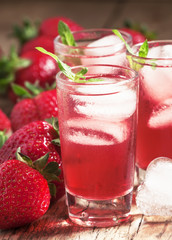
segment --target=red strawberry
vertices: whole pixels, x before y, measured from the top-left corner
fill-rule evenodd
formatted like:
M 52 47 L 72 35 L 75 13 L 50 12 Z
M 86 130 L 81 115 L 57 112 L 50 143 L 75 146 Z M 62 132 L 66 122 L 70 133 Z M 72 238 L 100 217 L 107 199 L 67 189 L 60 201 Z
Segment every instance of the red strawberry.
M 33 169 L 24 163 L 17 160 L 9 160 L 0 165 L 0 213 L 1 217 L 0 220 L 0 229 L 5 229 L 17 227 L 24 225 L 33 221 L 41 217 L 47 210 L 49 206 L 50 202 L 50 194 L 47 182 L 39 172 Z
M 8 134 L 11 130 L 11 122 L 10 121 L 3 111 L 0 109 L 0 131 L 2 131 L 6 130 L 6 131 Z
M 15 83 L 19 84 L 17 85 L 25 86 L 25 82 L 27 81 L 31 83 L 34 83 L 38 81 L 40 86 L 42 87 L 46 87 L 47 84 L 51 85 L 55 80 L 55 76 L 57 72 L 57 62 L 51 57 L 40 52 L 35 49 L 36 50 L 31 50 L 21 55 L 21 58 L 30 60 L 31 61 L 31 65 L 16 72 L 16 76 Z
M 43 120 L 48 119 L 52 117 L 57 117 L 58 113 L 57 98 L 56 90 L 54 89 L 52 90 L 46 91 L 41 93 L 37 96 L 34 98 L 28 99 L 24 99 L 17 103 L 12 110 L 11 115 L 11 123 L 13 131 L 15 131 L 25 125 L 31 122 L 39 120 Z
M 132 36 L 133 44 L 135 44 L 143 42 L 146 40 L 146 37 L 141 33 L 135 30 L 127 28 L 120 28 L 120 30 L 121 30 L 128 33 Z
M 15 159 L 15 154 L 17 150 L 20 146 L 21 152 L 29 157 L 34 161 L 49 152 L 50 154 L 48 160 L 48 162 L 56 161 L 59 165 L 59 168 L 62 169 L 62 164 L 60 156 L 60 147 L 54 144 L 55 139 L 59 138 L 59 136 L 55 129 L 52 126 L 52 125 L 46 122 L 42 121 L 37 121 L 26 125 L 18 130 L 14 133 L 8 139 L 5 143 L 0 150 L 0 163 L 2 163 L 10 159 Z M 58 193 L 57 198 L 61 197 L 64 194 L 64 190 L 63 177 L 61 173 L 60 177 L 61 181 L 58 185 L 59 191 L 58 189 L 57 195 Z
M 34 162 L 29 158 L 18 152 L 19 160 L 9 160 L 5 162 L 0 165 L 0 216 L 1 214 L 0 223 L 0 229 L 5 229 L 19 227 L 31 222 L 39 218 L 48 210 L 50 203 L 50 193 L 53 193 L 54 187 L 52 182 L 52 178 L 58 180 L 59 171 L 58 170 L 58 164 L 55 162 L 51 163 L 46 166 L 48 154 Z
M 49 18 L 43 21 L 40 26 L 40 34 L 42 35 L 46 35 L 50 36 L 54 38 L 58 35 L 58 24 L 60 20 L 66 23 L 70 29 L 72 31 L 76 31 L 81 30 L 84 28 L 82 27 L 75 22 L 68 18 L 64 17 L 60 17 L 62 16 L 58 17 L 55 17 Z
M 53 38 L 52 38 L 48 36 L 44 36 L 42 35 L 28 41 L 21 47 L 20 51 L 20 55 L 21 55 L 30 50 L 36 49 L 34 48 L 37 47 L 42 47 L 46 49 L 46 50 L 51 52 L 54 53 L 54 45 Z

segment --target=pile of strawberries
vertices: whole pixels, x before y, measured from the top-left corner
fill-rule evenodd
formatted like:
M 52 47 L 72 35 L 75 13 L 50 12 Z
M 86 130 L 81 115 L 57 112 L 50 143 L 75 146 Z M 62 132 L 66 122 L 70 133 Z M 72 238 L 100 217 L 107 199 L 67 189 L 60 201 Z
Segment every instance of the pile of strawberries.
M 58 34 L 57 30 L 59 20 L 64 21 L 69 27 L 71 31 L 84 29 L 82 27 L 70 19 L 62 17 L 54 17 L 43 21 L 37 29 L 25 21 L 25 29 L 16 28 L 15 36 L 20 36 L 21 47 L 17 53 L 13 48 L 8 58 L 3 56 L 0 58 L 0 94 L 4 96 L 8 95 L 15 104 L 11 112 L 10 119 L 0 110 L 0 217 L 0 229 L 5 229 L 18 227 L 31 222 L 41 217 L 48 210 L 51 200 L 58 199 L 64 195 L 64 186 L 59 138 L 58 125 L 54 118 L 53 125 L 44 120 L 54 117 L 58 119 L 58 105 L 55 87 L 55 76 L 58 70 L 56 61 L 51 57 L 40 52 L 35 49 L 36 46 L 42 47 L 51 52 L 54 52 L 53 41 Z M 139 37 L 140 41 L 146 39 L 144 35 L 138 32 L 134 31 L 133 40 Z M 33 34 L 27 34 L 32 27 Z M 21 100 L 17 95 L 27 97 Z M 11 134 L 7 141 L 5 135 L 9 136 Z M 13 83 L 18 84 L 11 87 Z

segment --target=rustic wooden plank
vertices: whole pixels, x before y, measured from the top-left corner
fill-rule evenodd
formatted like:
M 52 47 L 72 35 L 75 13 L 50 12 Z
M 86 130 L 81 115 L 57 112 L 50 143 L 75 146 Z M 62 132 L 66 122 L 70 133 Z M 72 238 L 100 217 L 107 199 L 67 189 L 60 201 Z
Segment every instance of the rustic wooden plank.
M 106 228 L 86 228 L 80 227 L 72 223 L 68 218 L 67 212 L 67 208 L 65 204 L 65 199 L 64 197 L 57 202 L 53 203 L 48 211 L 43 217 L 36 221 L 26 226 L 14 230 L 0 231 L 0 239 L 16 240 L 20 239 L 25 240 L 35 239 L 46 240 L 80 240 L 78 239 L 87 240 L 139 240 L 147 239 L 151 240 L 155 240 L 159 239 L 168 240 L 172 239 L 172 218 L 152 217 L 147 217 L 143 218 L 143 215 L 139 213 L 139 211 L 133 203 L 131 214 L 131 219 L 126 223 L 120 224 L 122 225 Z
M 101 2 L 97 3 L 97 1 L 88 1 L 90 2 L 84 1 L 56 1 L 50 0 L 48 1 L 5 1 L 1 3 L 0 25 L 0 29 L 1 37 L 0 44 L 3 48 L 4 52 L 7 54 L 11 45 L 13 44 L 17 47 L 17 43 L 14 39 L 8 38 L 8 37 L 14 24 L 21 24 L 22 20 L 27 17 L 33 20 L 33 21 L 38 20 L 42 21 L 43 19 L 54 16 L 65 16 L 72 19 L 86 28 L 101 28 L 105 23 L 108 18 L 110 13 L 112 12 L 115 7 L 116 3 L 112 1 Z
M 140 222 L 142 218 L 142 215 L 134 213 L 138 210 L 133 206 L 132 213 L 132 218 L 128 223 L 124 223 L 119 226 L 112 227 L 108 228 L 86 228 L 80 227 L 74 224 L 68 219 L 67 210 L 65 203 L 65 198 L 62 198 L 59 202 L 53 203 L 47 213 L 43 217 L 27 226 L 19 228 L 15 230 L 0 231 L 0 235 L 1 239 L 6 239 L 10 240 L 23 239 L 23 240 L 30 239 L 42 239 L 40 240 L 49 239 L 57 239 L 62 240 L 60 239 L 71 240 L 80 240 L 78 239 L 86 240 L 90 239 L 95 240 L 104 240 L 102 239 L 111 240 L 109 239 L 117 240 L 121 240 L 130 239 L 127 237 L 135 235 L 139 226 Z
M 130 19 L 134 22 L 138 22 L 146 25 L 149 29 L 149 30 L 153 30 L 157 32 L 159 40 L 160 39 L 172 39 L 172 30 L 171 32 L 170 27 L 172 24 L 172 16 L 171 12 L 172 6 L 172 1 L 170 0 L 166 0 L 162 1 L 158 0 L 157 1 L 153 0 L 147 1 L 127 0 L 125 1 L 120 1 L 122 2 L 121 4 L 125 2 L 120 10 L 120 15 L 119 13 L 117 18 L 114 13 L 113 17 L 111 17 L 109 27 L 112 27 L 117 26 L 121 27 L 126 19 Z

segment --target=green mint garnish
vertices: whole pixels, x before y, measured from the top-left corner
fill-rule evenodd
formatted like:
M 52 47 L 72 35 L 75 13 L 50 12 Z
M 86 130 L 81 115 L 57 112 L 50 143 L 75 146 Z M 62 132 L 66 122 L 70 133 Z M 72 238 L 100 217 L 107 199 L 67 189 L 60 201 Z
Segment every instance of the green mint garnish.
M 130 46 L 129 47 L 129 43 L 128 45 L 127 43 L 122 36 L 120 32 L 116 29 L 112 30 L 112 32 L 120 38 L 124 43 L 128 51 L 132 54 L 132 50 Z
M 84 67 L 78 72 L 76 74 L 72 72 L 71 67 L 64 63 L 54 54 L 45 50 L 44 48 L 40 47 L 36 47 L 37 50 L 52 57 L 53 58 L 57 61 L 59 69 L 61 70 L 66 77 L 77 83 L 95 82 L 102 81 L 103 81 L 103 79 L 93 78 L 87 79 L 87 81 L 85 76 L 83 76 L 87 73 L 88 69 L 85 67 Z
M 144 63 L 145 63 L 145 60 L 143 59 L 136 60 L 138 61 L 138 63 L 134 62 L 133 61 L 131 56 L 127 56 L 131 69 L 132 68 L 137 71 L 141 68 L 142 68 Z M 149 48 L 147 40 L 145 40 L 141 46 L 140 46 L 138 55 L 142 58 L 146 58 L 148 54 Z M 134 54 L 131 48 L 127 43 L 123 37 L 122 36 L 120 32 L 116 29 L 112 30 L 112 32 L 118 36 L 124 43 L 127 49 L 130 54 L 134 55 Z
M 146 39 L 141 46 L 139 50 L 139 57 L 141 57 L 146 58 L 148 54 L 149 48 L 148 44 L 147 39 Z
M 59 21 L 58 26 L 58 32 L 61 37 L 62 43 L 69 46 L 76 46 L 75 40 L 73 35 L 67 24 L 66 25 L 63 21 Z

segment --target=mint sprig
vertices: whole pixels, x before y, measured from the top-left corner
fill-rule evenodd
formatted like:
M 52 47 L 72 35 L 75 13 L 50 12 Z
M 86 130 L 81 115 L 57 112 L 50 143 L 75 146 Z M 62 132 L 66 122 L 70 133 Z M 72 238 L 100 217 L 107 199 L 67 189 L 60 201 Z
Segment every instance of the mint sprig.
M 138 63 L 133 62 L 132 58 L 131 56 L 127 56 L 131 69 L 132 68 L 137 71 L 141 68 L 142 68 L 144 63 L 145 63 L 145 60 L 143 59 L 138 59 L 137 61 Z M 147 38 L 140 47 L 139 50 L 138 56 L 141 58 L 146 58 L 148 54 L 149 48 L 147 40 Z M 120 32 L 116 29 L 112 30 L 112 32 L 120 38 L 124 43 L 127 49 L 130 54 L 134 55 L 134 54 L 131 47 L 130 47 L 122 36 Z
M 67 24 L 66 25 L 63 21 L 59 21 L 58 26 L 58 32 L 61 37 L 62 43 L 69 46 L 76 46 L 76 43 L 73 35 Z
M 102 81 L 103 81 L 103 79 L 95 78 L 91 78 L 86 80 L 86 77 L 84 76 L 88 71 L 89 70 L 85 67 L 82 68 L 79 72 L 75 73 L 72 72 L 71 67 L 64 63 L 54 54 L 45 50 L 44 48 L 40 47 L 36 47 L 37 50 L 52 57 L 53 58 L 57 61 L 59 69 L 61 70 L 66 77 L 77 83 L 95 82 Z

